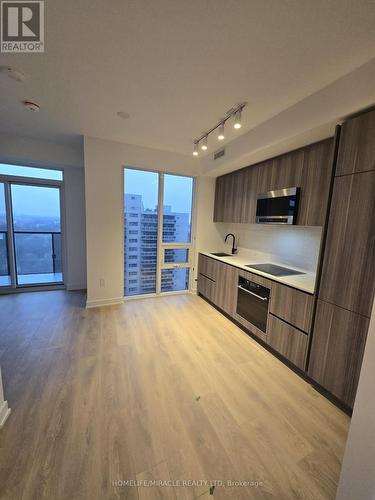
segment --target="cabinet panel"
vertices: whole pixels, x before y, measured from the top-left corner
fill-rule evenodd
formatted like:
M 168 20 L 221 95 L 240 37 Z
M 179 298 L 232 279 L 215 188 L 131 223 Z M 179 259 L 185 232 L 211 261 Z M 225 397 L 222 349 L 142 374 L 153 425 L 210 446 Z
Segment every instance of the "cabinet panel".
M 199 254 L 198 259 L 198 273 L 202 274 L 214 281 L 216 281 L 217 269 L 218 261 L 202 254 Z
M 243 170 L 244 175 L 243 182 L 243 197 L 241 205 L 241 216 L 238 222 L 245 223 L 255 224 L 256 216 L 256 199 L 258 186 L 259 166 L 252 166 Z
M 299 149 L 259 164 L 260 170 L 259 169 L 258 187 L 257 192 L 261 193 L 273 190 L 277 190 L 290 187 L 300 186 L 302 177 L 304 151 L 303 149 Z
M 328 139 L 304 148 L 303 168 L 301 182 L 301 192 L 297 223 L 306 226 L 322 226 L 325 224 L 329 193 L 332 174 L 334 139 Z
M 375 170 L 375 110 L 373 110 L 351 119 L 344 123 L 341 130 L 340 142 L 339 149 L 336 172 L 336 176 L 372 170 Z
M 257 188 L 255 195 L 255 204 L 256 202 L 256 195 L 259 193 L 263 193 L 271 190 L 273 172 L 274 172 L 273 160 L 271 159 L 257 164 L 258 170 Z
M 308 336 L 272 315 L 269 315 L 267 338 L 267 343 L 274 349 L 302 370 L 305 368 L 305 362 L 308 340 Z
M 216 283 L 215 294 L 213 302 L 220 308 L 233 317 L 234 313 L 236 309 L 237 297 L 238 269 L 224 263 L 218 262 L 218 266 Z
M 225 186 L 226 176 L 216 178 L 215 189 L 214 214 L 213 218 L 214 222 L 224 222 L 225 212 L 225 207 L 224 203 L 225 197 Z
M 318 300 L 308 373 L 314 380 L 349 406 L 353 407 L 356 392 L 358 383 L 369 322 L 369 319 L 328 303 Z
M 368 317 L 370 317 L 375 288 L 375 189 L 375 171 L 335 178 L 334 188 L 324 258 L 319 298 Z
M 333 138 L 288 153 L 277 157 L 217 178 L 216 183 L 214 218 L 214 222 L 255 223 L 257 194 L 289 187 L 301 187 L 301 201 L 297 224 L 302 225 L 313 225 L 324 226 L 332 169 L 332 160 Z
M 203 295 L 205 297 L 209 300 L 213 302 L 215 297 L 216 289 L 216 283 L 212 280 L 202 274 L 199 273 L 198 276 L 197 290 L 199 294 Z
M 270 312 L 271 312 L 280 318 L 290 323 L 296 327 L 308 333 L 310 332 L 311 322 L 314 303 L 314 298 L 313 296 L 298 290 L 277 283 L 273 283 L 270 307 Z

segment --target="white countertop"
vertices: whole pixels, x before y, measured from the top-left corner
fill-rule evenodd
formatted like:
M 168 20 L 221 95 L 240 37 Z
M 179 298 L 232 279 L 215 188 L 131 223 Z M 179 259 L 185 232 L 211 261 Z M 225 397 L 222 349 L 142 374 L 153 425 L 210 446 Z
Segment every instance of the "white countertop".
M 211 252 L 200 250 L 200 253 L 227 264 L 230 264 L 245 271 L 262 276 L 269 279 L 292 287 L 314 295 L 316 279 L 316 274 L 275 260 L 270 260 L 269 256 L 265 254 L 264 256 L 259 252 L 241 251 L 241 248 L 237 254 L 226 257 L 220 257 L 214 256 Z M 295 275 L 280 277 L 282 276 L 275 276 L 261 271 L 246 267 L 246 265 L 253 264 L 260 264 L 263 263 L 270 263 L 299 271 L 306 274 Z

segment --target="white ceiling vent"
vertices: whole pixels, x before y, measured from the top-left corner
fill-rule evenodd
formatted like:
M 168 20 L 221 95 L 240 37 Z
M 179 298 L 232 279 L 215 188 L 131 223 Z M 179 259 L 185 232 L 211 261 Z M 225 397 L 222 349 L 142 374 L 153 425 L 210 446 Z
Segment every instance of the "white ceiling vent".
M 225 154 L 225 148 L 223 148 L 215 152 L 213 156 L 214 160 L 216 160 L 224 156 Z

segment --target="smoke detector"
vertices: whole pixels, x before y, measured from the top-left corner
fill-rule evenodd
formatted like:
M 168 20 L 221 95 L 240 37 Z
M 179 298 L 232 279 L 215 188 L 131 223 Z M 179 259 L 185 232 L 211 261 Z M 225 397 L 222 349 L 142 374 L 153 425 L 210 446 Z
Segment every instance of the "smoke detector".
M 129 119 L 130 117 L 130 116 L 127 112 L 123 111 L 118 111 L 117 114 L 117 116 L 123 119 Z
M 26 75 L 19 70 L 15 68 L 5 66 L 1 66 L 0 68 L 0 72 L 7 75 L 9 78 L 15 81 L 20 82 L 24 82 L 26 79 Z
M 30 101 L 25 100 L 27 101 L 23 101 L 23 104 L 25 107 L 27 109 L 34 112 L 38 112 L 40 109 L 40 105 L 34 102 Z

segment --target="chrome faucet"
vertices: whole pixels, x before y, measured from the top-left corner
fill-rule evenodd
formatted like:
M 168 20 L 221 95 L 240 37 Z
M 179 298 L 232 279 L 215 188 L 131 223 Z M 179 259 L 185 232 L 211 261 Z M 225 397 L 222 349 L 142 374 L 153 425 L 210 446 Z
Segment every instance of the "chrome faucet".
M 226 242 L 228 237 L 231 236 L 233 237 L 232 251 L 231 251 L 233 255 L 237 253 L 237 248 L 235 244 L 235 237 L 233 233 L 228 233 L 225 238 L 225 242 Z

